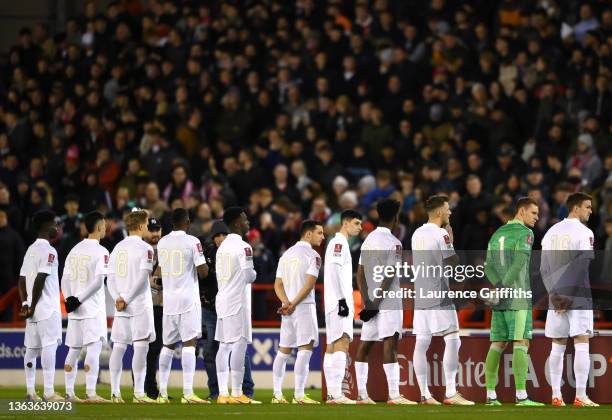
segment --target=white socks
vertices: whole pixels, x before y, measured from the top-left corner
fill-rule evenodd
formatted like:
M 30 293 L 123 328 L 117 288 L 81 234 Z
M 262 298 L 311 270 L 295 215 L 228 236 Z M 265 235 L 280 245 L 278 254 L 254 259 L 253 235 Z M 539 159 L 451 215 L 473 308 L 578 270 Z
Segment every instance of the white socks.
M 53 345 L 46 346 L 42 348 L 41 357 L 41 365 L 43 370 L 44 390 L 44 396 L 51 396 L 55 393 L 54 388 L 55 370 L 56 354 L 57 348 L 57 344 L 51 344 Z
M 74 387 L 78 370 L 78 358 L 81 352 L 81 348 L 69 348 L 68 354 L 67 354 L 64 365 L 65 379 L 65 390 L 67 395 L 71 397 L 75 395 L 74 391 Z
M 575 343 L 574 346 L 575 351 L 574 360 L 574 372 L 576 383 L 576 398 L 583 399 L 587 397 L 586 390 L 590 368 L 590 364 L 589 343 Z
M 337 351 L 331 354 L 332 366 L 332 373 L 333 383 L 332 394 L 333 398 L 339 398 L 344 395 L 342 391 L 342 385 L 344 378 L 346 369 L 347 357 L 346 353 L 342 351 Z
M 549 371 L 553 398 L 561 398 L 561 385 L 563 370 L 563 364 L 564 356 L 566 345 L 558 344 L 553 342 L 549 359 Z
M 304 398 L 304 389 L 307 379 L 309 371 L 309 364 L 312 353 L 312 350 L 298 350 L 297 355 L 296 362 L 294 368 L 295 383 L 294 392 L 294 398 Z
M 230 360 L 230 364 L 232 384 L 232 397 L 238 397 L 242 395 L 242 385 L 244 377 L 244 363 L 247 346 L 247 342 L 244 338 L 240 338 L 237 342 L 232 343 Z
M 26 348 L 26 352 L 24 358 L 24 367 L 26 379 L 27 394 L 32 396 L 35 392 L 35 381 L 37 361 L 37 357 L 39 357 L 41 353 L 40 349 L 34 349 Z
M 387 379 L 388 386 L 389 400 L 391 400 L 400 397 L 399 386 L 399 382 L 400 370 L 398 361 L 397 362 L 389 363 L 383 364 L 383 368 Z
M 369 366 L 367 362 L 357 362 L 357 360 L 354 364 L 355 366 L 357 386 L 358 386 L 358 396 L 361 398 L 367 398 L 368 394 L 367 390 L 367 386 L 368 374 Z
M 111 382 L 111 387 L 112 395 L 117 396 L 121 396 L 120 388 L 122 371 L 123 357 L 127 349 L 127 344 L 119 343 L 113 343 L 112 351 L 109 362 L 109 367 Z
M 443 367 L 445 376 L 446 394 L 446 398 L 452 397 L 457 393 L 456 386 L 456 378 L 458 370 L 459 358 L 459 350 L 461 343 L 458 332 L 447 334 L 444 338 L 445 342 L 445 349 L 443 359 Z
M 220 343 L 218 351 L 215 359 L 219 391 L 219 395 L 225 397 L 229 396 L 228 386 L 229 368 L 229 358 L 232 348 L 232 343 Z
M 134 377 L 134 396 L 138 397 L 142 397 L 145 395 L 144 388 L 144 384 L 146 373 L 146 359 L 149 347 L 149 343 L 146 341 L 137 341 L 133 343 L 133 350 L 132 369 Z
M 183 346 L 182 351 L 182 359 L 183 381 L 183 395 L 188 396 L 193 394 L 193 382 L 195 371 L 196 363 L 195 346 Z
M 427 381 L 428 373 L 427 351 L 431 341 L 431 336 L 417 336 L 415 346 L 413 357 L 414 372 L 421 392 L 421 396 L 427 399 L 431 399 L 431 394 L 429 390 Z
M 168 383 L 174 351 L 166 346 L 163 346 L 160 353 L 159 360 L 159 387 L 160 395 L 167 397 L 168 395 Z
M 100 340 L 87 345 L 87 351 L 84 363 L 84 369 L 86 373 L 86 393 L 87 397 L 96 395 L 96 386 L 98 378 L 100 360 L 100 356 L 103 344 Z
M 286 364 L 291 354 L 286 354 L 279 351 L 276 354 L 273 364 L 273 383 L 274 397 L 279 399 L 282 395 L 282 387 L 285 373 L 286 369 Z

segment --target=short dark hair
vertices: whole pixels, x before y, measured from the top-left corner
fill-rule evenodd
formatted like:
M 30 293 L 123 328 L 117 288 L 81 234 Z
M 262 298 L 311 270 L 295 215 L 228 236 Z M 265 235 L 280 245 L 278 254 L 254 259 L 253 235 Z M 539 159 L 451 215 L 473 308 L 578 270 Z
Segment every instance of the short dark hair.
M 85 215 L 84 221 L 87 231 L 90 234 L 94 232 L 97 224 L 102 220 L 104 220 L 104 216 L 101 212 L 97 211 L 93 211 Z
M 243 213 L 245 213 L 244 209 L 241 207 L 235 206 L 234 206 L 226 208 L 223 215 L 223 221 L 227 226 L 231 228 L 232 225 L 240 218 Z
M 300 228 L 300 237 L 303 237 L 307 232 L 315 230 L 317 226 L 323 226 L 322 222 L 315 220 L 309 219 L 302 221 Z
M 40 233 L 42 228 L 49 224 L 54 223 L 56 215 L 53 211 L 49 210 L 41 210 L 34 215 L 33 220 L 33 227 L 36 234 Z
M 535 200 L 529 197 L 520 197 L 515 206 L 515 215 L 518 214 L 519 210 L 522 208 L 527 208 L 531 206 L 532 205 L 536 205 L 537 207 L 538 203 Z
M 178 208 L 174 209 L 171 216 L 171 220 L 172 224 L 175 229 L 182 226 L 188 222 L 189 218 L 189 214 L 187 210 L 183 208 Z
M 348 210 L 344 210 L 341 214 L 341 223 L 346 220 L 350 221 L 354 219 L 362 220 L 362 214 L 357 211 L 350 209 L 346 209 Z
M 389 222 L 393 221 L 396 217 L 399 211 L 401 205 L 399 201 L 390 198 L 386 198 L 379 201 L 376 206 L 377 211 L 380 221 L 385 222 Z
M 571 212 L 574 207 L 577 206 L 581 206 L 584 201 L 592 201 L 593 197 L 588 194 L 583 192 L 576 192 L 571 194 L 570 194 L 567 199 L 567 204 L 566 204 L 569 211 Z
M 447 202 L 449 201 L 448 197 L 445 195 L 433 195 L 428 198 L 425 203 L 425 209 L 428 213 L 433 211 L 441 207 Z

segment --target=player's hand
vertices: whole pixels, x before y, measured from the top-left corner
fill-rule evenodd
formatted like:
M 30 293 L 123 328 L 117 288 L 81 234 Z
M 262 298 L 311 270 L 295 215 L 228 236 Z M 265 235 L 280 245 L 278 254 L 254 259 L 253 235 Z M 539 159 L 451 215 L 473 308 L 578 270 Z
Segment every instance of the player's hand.
M 450 223 L 442 227 L 448 232 L 450 243 L 453 244 L 454 242 L 453 230 L 450 224 Z
M 346 302 L 346 299 L 343 298 L 338 301 L 338 315 L 342 317 L 347 317 L 349 314 L 349 308 Z
M 378 310 L 368 309 L 363 309 L 359 314 L 360 319 L 364 322 L 366 322 L 377 316 L 377 315 L 379 311 Z
M 117 311 L 124 311 L 127 305 L 125 301 L 121 298 L 118 298 L 115 303 L 115 307 Z
M 294 303 L 290 302 L 288 302 L 285 307 L 285 315 L 290 315 L 295 311 L 296 307 L 296 306 Z
M 562 296 L 555 293 L 553 293 L 550 297 L 552 305 L 557 313 L 564 313 L 571 305 L 571 300 L 567 297 Z
M 81 303 L 77 297 L 73 296 L 70 296 L 65 299 L 65 307 L 67 312 L 70 313 L 77 309 L 81 304 Z
M 25 319 L 29 318 L 31 316 L 30 311 L 30 309 L 28 305 L 23 305 L 20 310 L 20 312 L 19 314 L 20 318 Z

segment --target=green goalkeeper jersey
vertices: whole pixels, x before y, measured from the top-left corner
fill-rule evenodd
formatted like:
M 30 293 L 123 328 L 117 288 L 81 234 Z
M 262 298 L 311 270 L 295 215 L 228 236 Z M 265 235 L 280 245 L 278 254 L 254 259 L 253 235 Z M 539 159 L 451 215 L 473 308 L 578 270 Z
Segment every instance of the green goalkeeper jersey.
M 533 231 L 518 220 L 512 220 L 495 231 L 488 244 L 485 272 L 490 282 L 498 287 L 510 288 L 526 292 L 531 291 L 529 271 L 531 253 L 534 237 Z M 531 300 L 524 297 L 511 297 L 501 300 L 494 308 L 501 310 L 511 309 L 515 310 L 531 308 Z

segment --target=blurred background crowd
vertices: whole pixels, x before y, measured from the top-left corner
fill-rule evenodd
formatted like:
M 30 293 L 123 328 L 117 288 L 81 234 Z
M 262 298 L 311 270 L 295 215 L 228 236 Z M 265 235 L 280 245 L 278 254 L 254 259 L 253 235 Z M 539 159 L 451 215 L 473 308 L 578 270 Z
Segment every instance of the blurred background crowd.
M 550 225 L 566 216 L 565 197 L 578 189 L 594 194 L 594 212 L 589 223 L 596 236 L 596 249 L 612 249 L 612 136 L 612 5 L 606 0 L 325 0 L 277 0 L 209 1 L 127 0 L 106 2 L 84 1 L 82 15 L 68 17 L 64 30 L 53 34 L 43 23 L 20 31 L 17 45 L 2 54 L 0 86 L 0 293 L 15 285 L 25 245 L 32 242 L 31 219 L 36 210 L 52 208 L 62 217 L 62 234 L 55 243 L 61 260 L 83 235 L 82 214 L 98 208 L 110 216 L 109 235 L 102 243 L 110 249 L 126 234 L 121 216 L 134 207 L 148 208 L 168 232 L 170 208 L 185 207 L 192 213 L 191 233 L 204 239 L 226 206 L 239 205 L 246 207 L 253 227 L 247 236 L 254 249 L 259 283 L 273 282 L 278 255 L 297 240 L 299 223 L 306 217 L 324 221 L 328 234 L 338 230 L 342 209 L 357 209 L 367 215 L 363 237 L 376 226 L 375 202 L 382 197 L 395 197 L 402 202 L 402 223 L 396 234 L 409 250 L 411 233 L 427 219 L 422 203 L 430 193 L 449 194 L 456 249 L 484 249 L 493 231 L 512 216 L 510 205 L 525 194 L 541 203 L 535 244 Z

